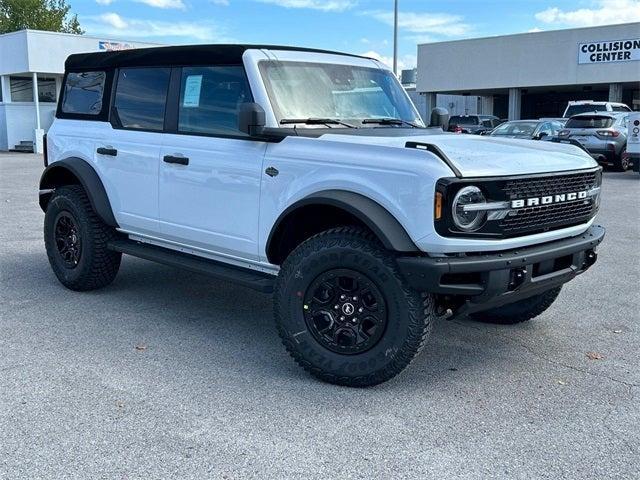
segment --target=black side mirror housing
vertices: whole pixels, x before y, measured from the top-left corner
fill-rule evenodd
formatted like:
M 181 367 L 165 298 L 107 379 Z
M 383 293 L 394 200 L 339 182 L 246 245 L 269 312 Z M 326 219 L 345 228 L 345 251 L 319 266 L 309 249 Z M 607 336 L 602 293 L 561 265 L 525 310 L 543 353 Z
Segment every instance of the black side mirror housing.
M 259 104 L 251 102 L 240 104 L 238 120 L 238 127 L 240 131 L 250 136 L 259 136 L 263 134 L 266 123 L 266 115 L 264 109 Z
M 447 110 L 441 107 L 437 107 L 432 110 L 430 118 L 430 122 L 429 127 L 439 127 L 443 129 L 441 130 L 447 131 L 449 124 L 449 114 Z
M 549 135 L 545 132 L 541 132 L 533 137 L 534 140 L 540 140 Z

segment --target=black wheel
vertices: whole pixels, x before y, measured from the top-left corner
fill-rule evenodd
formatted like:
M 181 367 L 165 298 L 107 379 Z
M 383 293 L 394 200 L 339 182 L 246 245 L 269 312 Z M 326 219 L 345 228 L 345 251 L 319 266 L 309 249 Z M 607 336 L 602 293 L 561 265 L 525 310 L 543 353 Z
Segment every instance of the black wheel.
M 75 185 L 71 185 L 56 189 L 47 207 L 44 224 L 44 239 L 49 262 L 59 281 L 69 289 L 83 291 L 100 288 L 111 283 L 117 274 L 121 260 L 121 254 L 107 249 L 107 242 L 116 237 L 116 231 L 102 222 L 95 213 L 82 187 Z
M 405 369 L 422 348 L 436 317 L 434 297 L 414 291 L 406 286 L 397 270 L 393 254 L 385 250 L 369 231 L 353 227 L 342 227 L 323 232 L 307 240 L 292 252 L 281 267 L 274 296 L 274 312 L 279 333 L 286 348 L 295 360 L 306 370 L 323 381 L 343 385 L 361 387 L 375 385 L 390 379 Z
M 562 287 L 558 287 L 547 291 L 539 295 L 524 299 L 517 302 L 493 309 L 484 311 L 471 315 L 472 318 L 486 323 L 492 323 L 505 325 L 521 323 L 534 318 L 546 311 L 554 302 L 557 298 L 560 292 Z
M 628 170 L 630 166 L 630 162 L 628 157 L 626 154 L 626 146 L 624 146 L 619 156 L 615 159 L 614 164 L 614 170 L 623 172 Z

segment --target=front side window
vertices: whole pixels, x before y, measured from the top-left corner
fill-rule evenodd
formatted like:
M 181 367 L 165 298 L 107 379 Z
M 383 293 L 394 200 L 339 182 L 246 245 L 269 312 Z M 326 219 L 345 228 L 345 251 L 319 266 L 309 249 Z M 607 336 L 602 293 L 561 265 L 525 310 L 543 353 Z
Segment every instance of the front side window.
M 178 122 L 178 131 L 184 133 L 239 135 L 238 124 L 238 115 L 241 104 L 253 101 L 243 66 L 213 66 L 211 67 L 183 67 L 182 73 Z
M 390 71 L 380 69 L 356 66 L 305 62 L 277 61 L 264 61 L 259 64 L 262 77 L 278 121 L 297 119 L 331 119 L 343 121 L 351 124 L 368 120 L 393 118 L 420 126 L 424 125 L 413 105 L 398 81 Z
M 105 72 L 82 72 L 80 73 L 68 73 L 64 87 L 62 107 L 62 112 L 67 113 L 93 115 L 97 115 L 101 113 L 105 79 Z
M 116 91 L 113 115 L 117 117 L 116 121 L 124 128 L 144 130 L 161 131 L 164 127 L 164 118 L 170 74 L 170 68 L 126 68 L 119 71 Z

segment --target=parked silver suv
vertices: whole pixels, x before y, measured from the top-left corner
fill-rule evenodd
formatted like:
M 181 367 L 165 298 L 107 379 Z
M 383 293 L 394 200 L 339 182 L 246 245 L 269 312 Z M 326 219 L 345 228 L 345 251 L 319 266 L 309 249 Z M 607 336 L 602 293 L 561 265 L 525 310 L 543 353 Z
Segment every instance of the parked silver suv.
M 628 113 L 604 112 L 575 115 L 568 120 L 564 129 L 559 132 L 558 137 L 565 139 L 570 138 L 578 141 L 602 165 L 611 166 L 620 171 L 626 171 L 629 167 L 629 161 L 626 154 Z

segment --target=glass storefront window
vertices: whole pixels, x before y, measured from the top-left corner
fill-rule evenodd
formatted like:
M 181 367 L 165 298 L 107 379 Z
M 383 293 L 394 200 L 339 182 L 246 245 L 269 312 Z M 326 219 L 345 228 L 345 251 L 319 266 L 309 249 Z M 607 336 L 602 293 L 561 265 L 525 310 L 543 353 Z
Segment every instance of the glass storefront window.
M 33 102 L 33 83 L 31 77 L 15 76 L 10 76 L 10 84 L 11 102 Z M 38 84 L 39 102 L 54 103 L 57 101 L 56 92 L 56 82 L 54 78 L 48 77 L 38 77 Z

